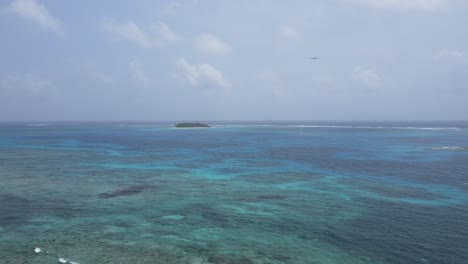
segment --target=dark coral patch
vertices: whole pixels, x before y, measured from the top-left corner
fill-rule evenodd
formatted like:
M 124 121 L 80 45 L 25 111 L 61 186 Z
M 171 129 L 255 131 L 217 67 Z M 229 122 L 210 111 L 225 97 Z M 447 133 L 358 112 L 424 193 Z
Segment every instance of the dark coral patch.
M 256 197 L 258 198 L 256 199 L 265 200 L 282 200 L 287 198 L 286 196 L 282 195 L 261 195 Z
M 120 189 L 110 192 L 99 194 L 99 198 L 102 198 L 107 199 L 122 196 L 128 196 L 135 195 L 147 190 L 153 190 L 158 188 L 156 186 L 148 185 L 133 185 L 135 186 L 131 186 Z

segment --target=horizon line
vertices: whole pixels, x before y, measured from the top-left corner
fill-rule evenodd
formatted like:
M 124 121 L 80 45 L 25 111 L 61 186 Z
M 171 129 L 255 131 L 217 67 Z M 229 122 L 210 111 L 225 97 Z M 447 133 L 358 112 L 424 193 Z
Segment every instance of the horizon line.
M 256 120 L 252 119 L 248 120 L 236 119 L 219 119 L 215 120 L 203 119 L 180 119 L 148 120 L 127 120 L 121 119 L 123 120 L 0 120 L 0 123 L 103 123 L 126 122 L 193 122 L 468 122 L 468 120 L 446 119 L 447 120 L 439 119 L 410 119 L 406 120 L 392 119 L 350 119 L 348 120 L 338 119 L 272 119 Z

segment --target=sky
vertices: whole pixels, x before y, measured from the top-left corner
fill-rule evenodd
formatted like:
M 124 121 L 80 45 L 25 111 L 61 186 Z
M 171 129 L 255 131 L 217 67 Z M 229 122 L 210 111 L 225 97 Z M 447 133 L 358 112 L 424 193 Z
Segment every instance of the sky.
M 110 1 L 0 0 L 0 121 L 167 120 L 468 120 L 468 0 L 244 0 L 232 1 L 206 0 L 140 1 L 116 0 Z

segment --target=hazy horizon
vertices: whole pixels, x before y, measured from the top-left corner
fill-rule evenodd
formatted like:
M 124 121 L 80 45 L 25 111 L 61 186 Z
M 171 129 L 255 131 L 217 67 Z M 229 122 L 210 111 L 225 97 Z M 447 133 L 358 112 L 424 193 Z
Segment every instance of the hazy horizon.
M 32 124 L 43 124 L 66 123 L 130 123 L 155 124 L 172 125 L 184 122 L 199 122 L 208 124 L 253 124 L 257 123 L 263 125 L 270 123 L 274 124 L 276 123 L 295 124 L 299 125 L 304 124 L 310 124 L 314 123 L 321 124 L 335 124 L 358 123 L 370 124 L 377 123 L 385 123 L 392 124 L 390 123 L 415 124 L 430 123 L 434 124 L 455 123 L 459 123 L 468 124 L 468 120 L 390 120 L 327 120 L 323 119 L 311 120 L 277 120 L 273 119 L 257 120 L 252 119 L 238 120 L 215 120 L 193 119 L 156 120 L 122 120 L 116 119 L 114 120 L 2 120 L 0 123 L 9 124 L 9 123 Z
M 155 122 L 179 120 L 192 121 L 460 121 L 468 120 L 468 58 L 466 52 L 468 37 L 462 26 L 468 24 L 468 2 L 457 0 L 381 0 L 328 0 L 283 2 L 266 0 L 225 2 L 208 0 L 164 1 L 143 0 L 136 3 L 125 1 L 90 1 L 70 2 L 46 0 L 5 0 L 0 3 L 0 33 L 3 37 L 0 46 L 0 122 L 123 121 L 146 121 Z

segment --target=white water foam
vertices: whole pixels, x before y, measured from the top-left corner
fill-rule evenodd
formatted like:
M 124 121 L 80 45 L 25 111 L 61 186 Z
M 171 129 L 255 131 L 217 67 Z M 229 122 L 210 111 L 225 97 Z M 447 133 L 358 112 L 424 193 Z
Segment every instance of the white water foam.
M 72 261 L 65 258 L 59 258 L 59 263 L 63 263 L 74 264 L 79 264 L 78 262 Z
M 117 126 L 122 127 L 170 127 L 170 125 L 151 124 L 120 124 Z
M 280 125 L 262 124 L 246 124 L 232 125 L 228 124 L 224 125 L 216 124 L 211 126 L 213 127 L 211 128 L 236 128 L 253 127 L 281 127 Z
M 463 148 L 462 147 L 450 146 L 444 146 L 440 147 L 433 148 L 431 149 L 438 150 L 463 150 Z
M 80 264 L 77 262 L 69 260 L 66 258 L 60 257 L 58 260 L 59 263 L 62 263 L 67 264 L 65 263 L 72 264 Z M 42 248 L 36 247 L 35 246 L 34 251 L 37 255 L 38 254 L 42 252 L 44 252 L 44 250 L 40 249 Z M 45 251 L 45 253 L 45 254 L 50 255 L 51 253 L 49 251 Z M 53 255 L 55 255 L 55 254 L 51 254 Z
M 396 127 L 374 126 L 358 126 L 336 125 L 289 125 L 286 127 L 297 128 L 336 128 L 357 129 L 402 129 L 423 130 L 458 130 L 461 128 L 455 127 L 400 127 L 396 126 Z
M 25 126 L 36 127 L 48 126 L 50 124 L 42 123 L 30 123 L 32 124 L 28 124 Z

